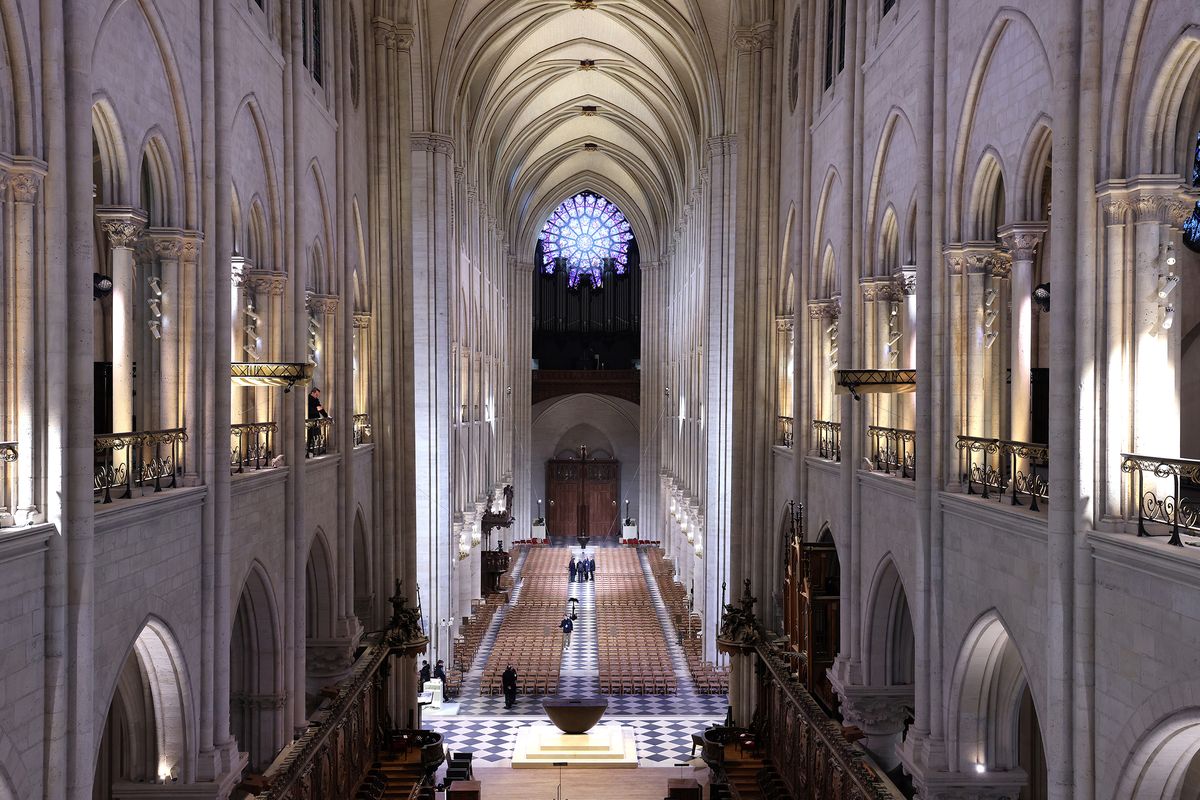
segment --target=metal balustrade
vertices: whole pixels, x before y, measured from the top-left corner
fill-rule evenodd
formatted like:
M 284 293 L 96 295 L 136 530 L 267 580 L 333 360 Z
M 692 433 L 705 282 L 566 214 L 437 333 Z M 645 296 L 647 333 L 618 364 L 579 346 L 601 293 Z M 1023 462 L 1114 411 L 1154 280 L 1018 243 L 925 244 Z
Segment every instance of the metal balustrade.
M 273 444 L 277 430 L 277 424 L 273 422 L 251 422 L 231 425 L 231 472 L 242 473 L 248 468 L 258 470 L 269 467 L 274 456 Z
M 305 424 L 306 430 L 306 457 L 314 457 L 323 456 L 330 452 L 331 437 L 334 419 L 330 417 L 307 419 Z
M 373 442 L 373 435 L 372 427 L 369 415 L 365 414 L 356 414 L 353 418 L 353 437 L 355 446 L 359 446 Z
M 182 472 L 185 444 L 188 438 L 184 427 L 155 431 L 114 433 L 94 436 L 95 461 L 94 492 L 101 505 L 113 502 L 113 493 L 123 488 L 125 492 L 119 499 L 127 499 L 133 496 L 135 488 L 142 491 L 152 485 L 155 493 L 178 486 L 178 477 Z
M 955 445 L 960 455 L 960 473 L 967 486 L 967 494 L 975 494 L 977 486 L 982 499 L 990 499 L 994 493 L 1001 502 L 1005 494 L 1009 495 L 1011 505 L 1022 506 L 1022 496 L 1027 499 L 1031 511 L 1041 511 L 1039 503 L 1046 503 L 1048 499 L 1049 450 L 1048 445 L 982 437 L 959 436 Z
M 915 449 L 916 432 L 912 430 L 874 426 L 869 426 L 867 431 L 871 441 L 870 460 L 874 463 L 876 470 L 881 470 L 886 474 L 898 473 L 902 477 L 916 480 Z
M 840 435 L 841 426 L 839 422 L 835 422 L 823 420 L 812 420 L 812 426 L 816 441 L 816 451 L 818 456 L 823 459 L 840 462 L 841 458 Z
M 1138 536 L 1142 537 L 1168 534 L 1152 533 L 1147 529 L 1146 522 L 1169 526 L 1169 545 L 1183 546 L 1180 529 L 1200 534 L 1200 460 L 1163 458 L 1123 452 L 1121 470 L 1132 477 L 1136 472 L 1136 484 L 1138 512 Z
M 794 442 L 793 427 L 793 418 L 789 416 L 777 416 L 776 444 L 784 447 L 791 448 Z

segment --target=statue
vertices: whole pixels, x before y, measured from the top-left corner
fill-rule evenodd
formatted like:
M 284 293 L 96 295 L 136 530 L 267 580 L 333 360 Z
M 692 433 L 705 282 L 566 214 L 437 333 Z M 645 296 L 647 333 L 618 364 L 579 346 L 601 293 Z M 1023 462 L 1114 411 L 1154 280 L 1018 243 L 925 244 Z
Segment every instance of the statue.
M 725 605 L 719 636 L 720 640 L 742 647 L 752 647 L 761 640 L 762 634 L 759 624 L 753 612 L 756 601 L 750 590 L 750 580 L 746 578 L 743 593 L 739 607 L 731 603 Z
M 402 581 L 398 578 L 395 583 L 395 594 L 388 598 L 393 610 L 392 615 L 387 627 L 389 634 L 389 638 L 400 643 L 413 642 L 424 638 L 419 610 L 407 608 L 407 599 L 402 590 Z

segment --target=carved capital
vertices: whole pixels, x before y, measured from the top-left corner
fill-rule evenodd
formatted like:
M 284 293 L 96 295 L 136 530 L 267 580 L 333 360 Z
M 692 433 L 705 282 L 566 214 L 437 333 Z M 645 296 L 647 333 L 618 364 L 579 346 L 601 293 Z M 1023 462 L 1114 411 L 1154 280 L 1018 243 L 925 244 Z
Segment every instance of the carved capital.
M 420 151 L 438 153 L 453 156 L 455 151 L 454 140 L 449 136 L 444 134 L 432 132 L 413 132 L 411 136 L 411 146 L 414 151 Z
M 1041 243 L 1048 228 L 1047 222 L 1034 222 L 1005 225 L 999 231 L 999 236 L 1002 244 L 1008 251 L 1013 261 L 1032 261 Z
M 408 51 L 414 39 L 413 30 L 409 27 L 400 25 L 386 18 L 376 16 L 372 25 L 376 44 L 384 46 L 391 50 Z
M 182 242 L 181 263 L 188 264 L 194 264 L 198 261 L 204 240 L 204 234 L 198 231 L 184 231 L 182 234 Z
M 776 318 L 776 330 L 780 332 L 790 332 L 794 331 L 794 319 L 790 316 L 782 316 Z
M 146 227 L 147 215 L 139 209 L 124 207 L 102 207 L 97 209 L 96 215 L 110 241 L 111 246 L 115 249 L 119 248 L 132 249 Z
M 42 174 L 28 171 L 10 172 L 7 184 L 12 188 L 15 202 L 32 204 L 36 202 L 42 183 Z
M 711 159 L 726 157 L 736 153 L 736 137 L 727 135 L 723 136 L 710 137 L 707 141 L 709 155 Z
M 749 28 L 738 29 L 735 33 L 733 41 L 735 50 L 746 53 L 758 52 L 772 45 L 774 38 L 774 25 L 770 22 L 764 22 Z
M 165 260 L 178 261 L 182 255 L 184 247 L 183 231 L 176 229 L 152 228 L 147 231 L 154 254 L 159 258 Z
M 242 285 L 247 288 L 273 296 L 283 296 L 287 281 L 287 275 L 273 270 L 257 268 L 249 268 L 242 271 L 241 276 Z
M 1104 213 L 1105 221 L 1105 226 L 1111 226 L 1124 225 L 1129 214 L 1132 209 L 1132 204 L 1127 197 L 1110 197 L 1112 196 L 1101 199 L 1101 207 Z
M 810 319 L 837 319 L 840 315 L 840 302 L 836 299 L 827 299 L 825 300 L 816 300 L 810 301 L 808 306 Z
M 1196 208 L 1199 201 L 1194 198 L 1179 198 L 1168 202 L 1167 207 L 1168 222 L 1173 228 L 1181 229 L 1186 221 L 1192 214 Z
M 997 250 L 993 247 L 970 247 L 960 253 L 963 259 L 962 272 L 954 274 L 983 275 L 1001 277 L 1008 277 L 1011 273 L 1011 259 L 1008 254 Z
M 366 311 L 356 311 L 353 316 L 353 327 L 357 329 L 364 329 L 369 328 L 372 316 L 370 312 Z
M 1166 224 L 1169 222 L 1171 198 L 1158 194 L 1142 194 L 1133 198 L 1132 204 L 1134 212 L 1135 223 L 1141 224 L 1148 223 Z
M 960 249 L 947 249 L 942 252 L 944 258 L 948 275 L 957 276 L 963 275 L 966 267 L 966 257 L 964 252 Z
M 331 314 L 335 313 L 340 299 L 335 295 L 331 295 L 312 293 L 306 293 L 306 306 L 310 313 L 317 314 Z

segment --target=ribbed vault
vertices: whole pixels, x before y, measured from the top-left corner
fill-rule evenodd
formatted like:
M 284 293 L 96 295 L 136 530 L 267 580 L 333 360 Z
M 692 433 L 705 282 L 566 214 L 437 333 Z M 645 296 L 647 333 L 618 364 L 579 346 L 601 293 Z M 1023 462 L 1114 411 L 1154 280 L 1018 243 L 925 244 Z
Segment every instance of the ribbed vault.
M 600 0 L 589 8 L 570 0 L 459 0 L 450 17 L 434 96 L 444 99 L 435 115 L 435 126 L 451 133 L 460 146 L 460 161 L 481 199 L 502 221 L 514 251 L 532 253 L 538 233 L 549 212 L 570 194 L 589 188 L 617 202 L 630 220 L 644 257 L 656 258 L 665 245 L 664 233 L 672 230 L 699 179 L 705 140 L 721 128 L 720 75 L 702 11 L 689 0 Z

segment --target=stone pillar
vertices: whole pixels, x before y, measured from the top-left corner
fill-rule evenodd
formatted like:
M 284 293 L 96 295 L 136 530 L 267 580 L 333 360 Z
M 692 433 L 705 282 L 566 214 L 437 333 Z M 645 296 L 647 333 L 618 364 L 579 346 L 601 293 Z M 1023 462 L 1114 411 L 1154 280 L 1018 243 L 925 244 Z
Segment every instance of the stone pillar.
M 535 474 L 531 463 L 532 297 L 532 283 L 535 266 L 530 262 L 520 261 L 510 257 L 508 265 L 513 274 L 514 289 L 510 315 L 512 348 L 511 375 L 512 396 L 511 401 L 512 414 L 510 423 L 513 433 L 514 511 L 513 536 L 518 539 L 529 539 L 531 523 L 537 513 L 534 497 L 543 499 L 542 514 L 546 515 L 548 498 L 542 498 L 544 483 L 541 476 Z
M 1003 226 L 999 232 L 1003 245 L 1008 249 L 1012 259 L 1010 316 L 1008 325 L 1010 361 L 1009 418 L 1008 438 L 1014 441 L 1029 442 L 1031 433 L 1031 395 L 1032 333 L 1034 258 L 1047 228 L 1045 222 L 1027 222 Z
M 898 275 L 897 300 L 901 303 L 900 322 L 902 337 L 900 341 L 902 348 L 898 366 L 903 369 L 915 369 L 917 365 L 917 341 L 918 337 L 916 269 L 916 265 L 906 265 L 901 267 Z M 916 415 L 915 392 L 904 396 L 897 401 L 902 409 L 902 427 L 916 430 Z
M 1169 271 L 1161 261 L 1161 249 L 1169 240 L 1170 197 L 1153 188 L 1144 188 L 1134 201 L 1134 265 L 1132 303 L 1133 435 L 1132 452 L 1163 458 L 1174 458 L 1179 456 L 1180 433 L 1178 392 L 1180 381 L 1177 360 L 1171 357 L 1177 353 L 1181 326 L 1177 324 L 1170 329 L 1164 329 L 1165 307 L 1178 296 L 1162 300 L 1158 294 L 1161 277 Z
M 943 250 L 946 272 L 946 308 L 948 367 L 944 382 L 948 389 L 946 393 L 946 437 L 945 445 L 951 453 L 958 435 L 969 433 L 966 422 L 964 393 L 967 385 L 966 366 L 966 323 L 964 311 L 965 252 L 961 245 L 950 245 Z M 958 458 L 946 458 L 945 463 L 947 489 L 960 486 L 962 477 L 959 473 Z
M 197 423 L 204 410 L 203 391 L 201 337 L 197 262 L 200 258 L 204 235 L 197 231 L 182 231 L 181 236 L 181 250 L 179 264 L 178 297 L 179 317 L 178 330 L 180 349 L 181 422 L 193 438 L 200 429 Z M 185 448 L 185 481 L 193 485 L 199 481 L 197 465 L 202 456 L 202 447 Z
M 16 492 L 11 505 L 11 511 L 18 525 L 34 524 L 42 519 L 38 498 L 38 479 L 41 457 L 32 446 L 39 438 L 39 404 L 37 393 L 39 370 L 37 347 L 39 341 L 37 295 L 40 283 L 36 254 L 36 208 L 46 165 L 26 161 L 10 175 L 8 182 L 12 189 L 15 207 L 13 220 L 14 244 L 13 283 L 14 291 L 12 315 L 15 319 L 15 341 L 12 350 L 16 355 L 15 372 L 15 428 L 17 445 L 25 450 L 16 463 Z
M 370 419 L 371 410 L 368 404 L 368 389 L 371 377 L 369 366 L 372 362 L 370 329 L 371 313 L 359 311 L 353 315 L 353 324 L 355 341 L 354 364 L 354 414 L 368 414 L 368 420 L 374 425 L 374 420 Z
M 336 316 L 339 300 L 337 295 L 307 293 L 306 298 L 306 308 L 319 325 L 319 370 L 321 383 L 314 384 L 321 389 L 323 406 L 334 421 L 329 430 L 330 441 L 327 443 L 331 449 L 344 450 L 338 434 L 342 433 L 344 421 L 352 421 L 352 410 L 348 407 L 336 407 L 331 403 L 341 393 L 338 381 L 340 366 L 337 359 L 340 343 L 337 333 Z M 350 415 L 351 419 L 345 420 L 346 415 Z
M 994 302 L 990 308 L 985 306 L 987 293 L 995 290 L 989 287 L 993 253 L 990 249 L 972 248 L 967 251 L 965 262 L 965 314 L 962 319 L 965 350 L 965 360 L 966 428 L 965 433 L 974 436 L 989 436 L 987 408 L 988 352 L 985 346 L 985 316 L 991 308 L 998 308 Z
M 181 424 L 180 403 L 181 376 L 180 361 L 181 342 L 180 273 L 180 261 L 183 251 L 183 231 L 171 229 L 156 228 L 149 231 L 159 263 L 160 273 L 158 302 L 161 314 L 159 320 L 160 328 L 159 351 L 160 364 L 159 413 L 157 427 L 165 429 L 177 427 Z
M 259 360 L 271 362 L 283 360 L 282 344 L 284 335 L 283 326 L 284 313 L 283 300 L 287 282 L 287 275 L 273 270 L 260 268 L 245 268 L 241 274 L 242 291 L 249 297 L 253 297 L 254 311 L 258 318 L 255 328 L 260 347 L 258 354 Z M 278 403 L 278 390 L 265 387 L 255 387 L 249 390 L 253 393 L 253 419 L 248 421 L 263 422 L 277 420 L 281 417 L 274 406 Z M 239 356 L 235 353 L 235 360 L 251 360 L 251 355 L 244 352 Z M 243 312 L 243 330 L 251 318 Z
M 127 432 L 134 428 L 133 412 L 135 327 L 139 315 L 135 311 L 135 290 L 134 247 L 145 226 L 147 218 L 144 212 L 133 208 L 103 207 L 97 209 L 97 215 L 111 244 L 112 296 L 112 427 L 114 432 Z

